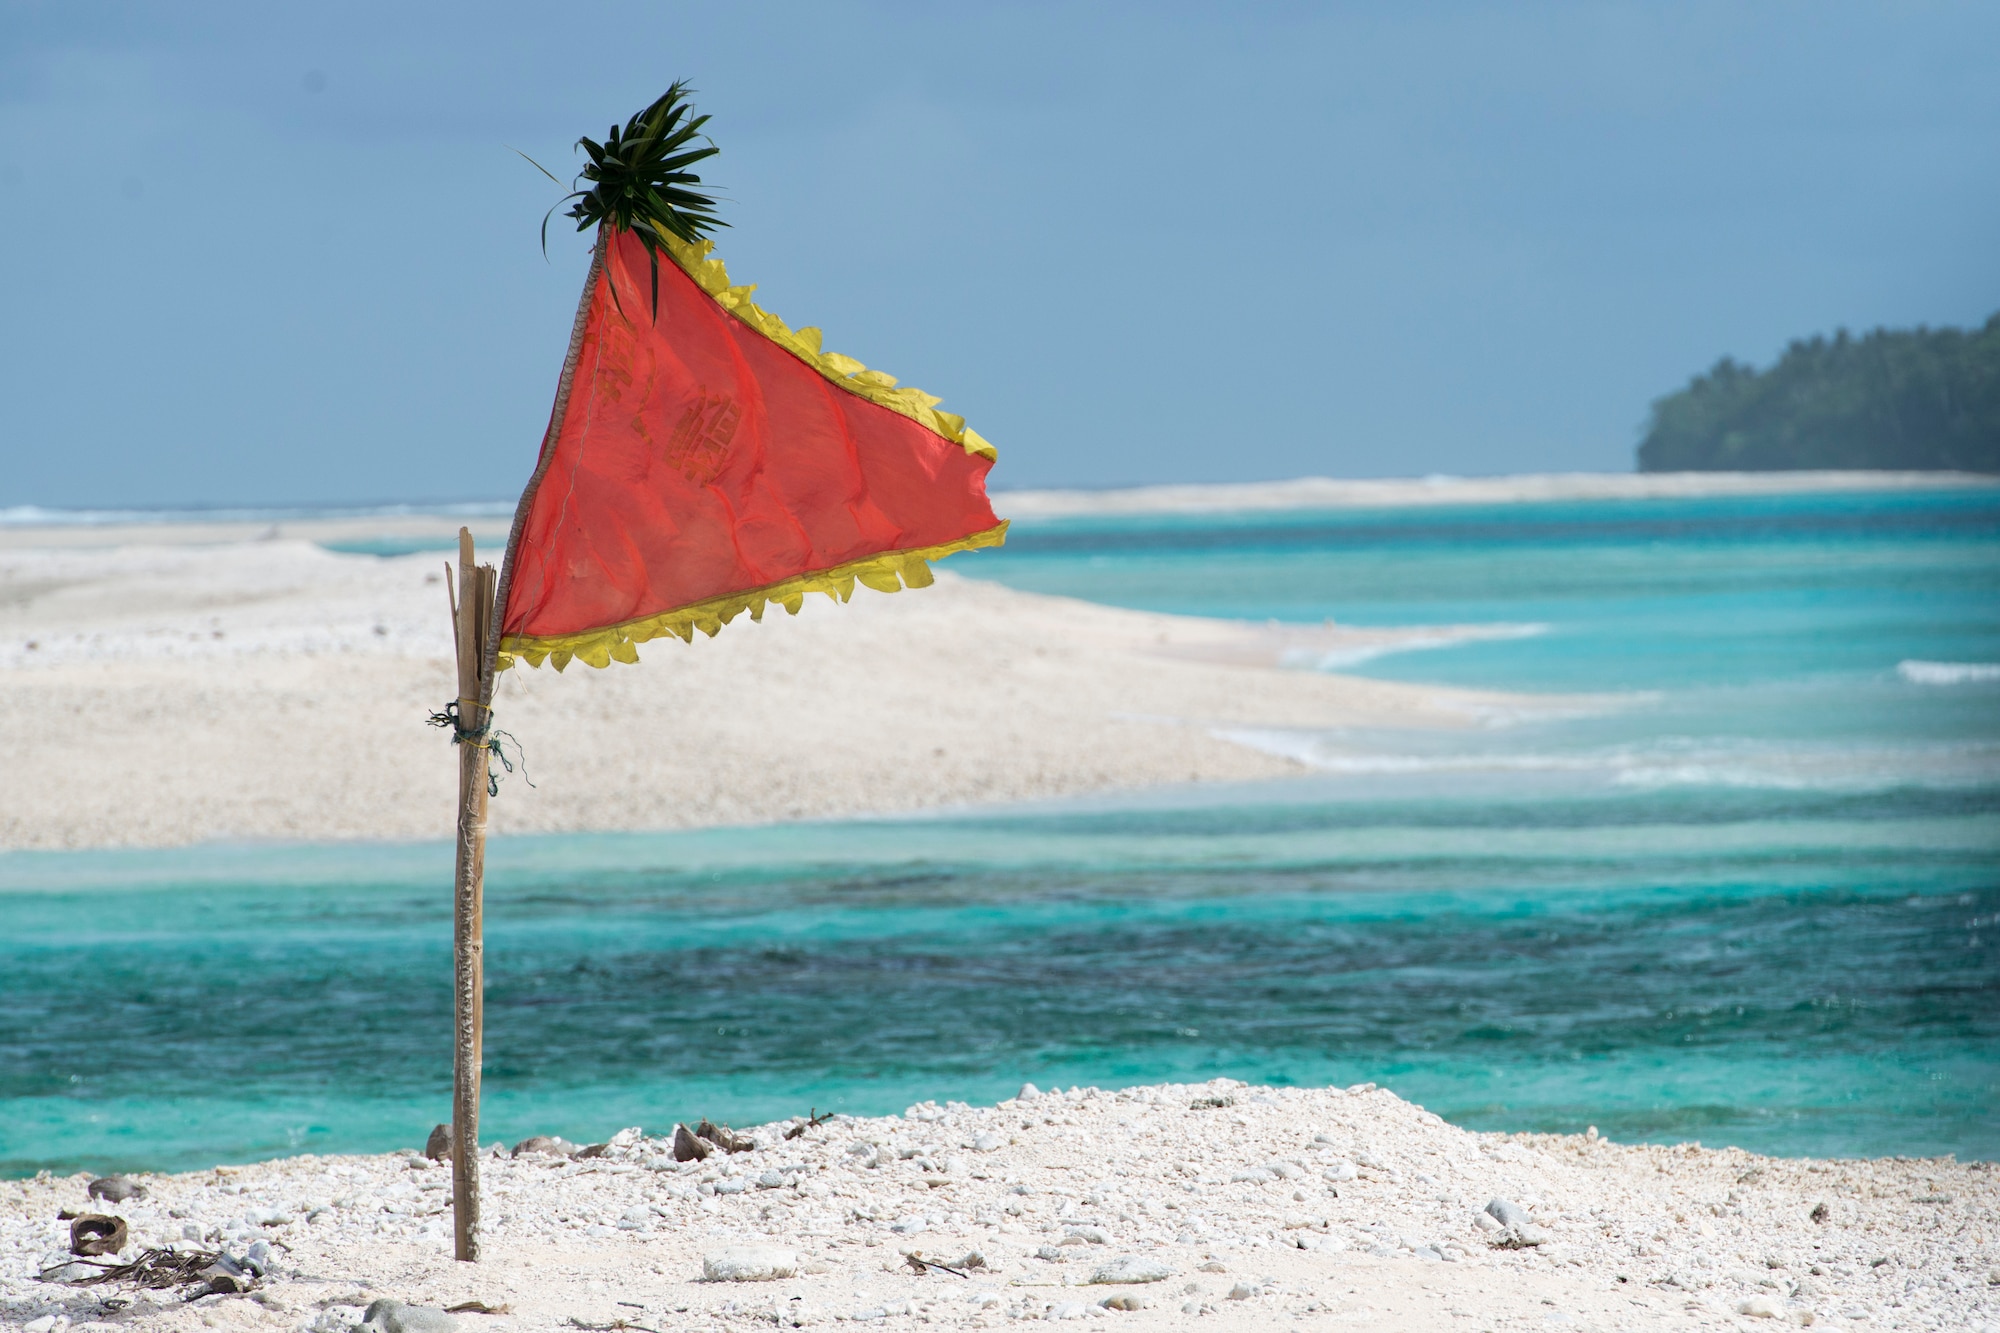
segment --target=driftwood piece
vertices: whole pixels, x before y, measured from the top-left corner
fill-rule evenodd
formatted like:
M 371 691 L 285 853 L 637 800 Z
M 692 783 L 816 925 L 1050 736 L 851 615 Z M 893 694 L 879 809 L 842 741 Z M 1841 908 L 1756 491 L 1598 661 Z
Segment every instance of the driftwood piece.
M 904 1254 L 907 1265 L 918 1275 L 923 1275 L 932 1269 L 962 1278 L 968 1278 L 968 1274 L 960 1269 L 932 1260 L 924 1258 L 921 1251 L 909 1251 Z
M 120 1217 L 96 1214 L 85 1214 L 73 1219 L 70 1228 L 70 1247 L 73 1254 L 86 1257 L 116 1254 L 125 1247 L 128 1239 L 127 1223 Z
M 55 1275 L 74 1265 L 64 1264 L 40 1273 L 43 1281 L 65 1281 L 66 1285 L 78 1286 L 128 1284 L 146 1290 L 182 1289 L 186 1300 L 193 1301 L 212 1294 L 231 1294 L 249 1291 L 257 1285 L 256 1275 L 225 1253 L 217 1251 L 149 1248 L 130 1263 L 88 1265 L 99 1270 L 82 1278 L 61 1279 Z
M 450 1125 L 443 1123 L 435 1125 L 428 1138 L 422 1154 L 429 1160 L 441 1162 L 451 1157 L 452 1147 L 452 1134 Z
M 697 1161 L 705 1159 L 712 1150 L 710 1145 L 690 1131 L 685 1124 L 677 1124 L 673 1138 L 673 1155 L 676 1161 Z
M 578 1155 L 577 1146 L 557 1136 L 534 1135 L 517 1142 L 512 1149 L 512 1157 L 535 1154 L 566 1158 Z
M 695 1127 L 693 1133 L 698 1137 L 732 1154 L 753 1151 L 756 1145 L 753 1139 L 735 1133 L 726 1126 L 718 1126 L 704 1117 Z
M 810 1130 L 834 1118 L 836 1113 L 830 1112 L 823 1115 L 816 1112 L 816 1107 L 809 1108 L 809 1116 L 785 1131 L 784 1136 L 785 1140 L 795 1140 Z
M 87 1189 L 88 1197 L 100 1199 L 113 1204 L 121 1203 L 131 1199 L 143 1199 L 147 1197 L 147 1190 L 145 1186 L 118 1173 L 91 1181 Z

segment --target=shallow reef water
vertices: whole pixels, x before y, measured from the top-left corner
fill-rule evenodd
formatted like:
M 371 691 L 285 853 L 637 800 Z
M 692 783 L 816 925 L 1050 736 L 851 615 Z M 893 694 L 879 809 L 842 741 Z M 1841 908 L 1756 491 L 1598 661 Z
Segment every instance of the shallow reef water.
M 1576 1130 L 1814 1155 L 2000 1154 L 2000 675 L 2000 520 L 2000 495 L 1961 491 L 1020 523 L 1007 550 L 954 562 L 971 576 L 1146 609 L 1288 621 L 1521 627 L 1330 667 L 1383 677 L 1576 697 L 1591 705 L 1481 717 L 1460 732 L 1266 730 L 1232 739 L 1299 757 L 1313 774 L 1291 781 L 840 824 L 497 840 L 490 854 L 485 1130 L 494 1139 L 555 1132 L 577 1140 L 704 1115 L 741 1124 L 816 1109 L 882 1114 L 925 1098 L 995 1100 L 1020 1086 L 1234 1077 L 1271 1083 L 1377 1082 L 1469 1128 Z M 0 1171 L 190 1167 L 283 1154 L 417 1147 L 449 1098 L 449 847 L 442 843 L 0 855 Z

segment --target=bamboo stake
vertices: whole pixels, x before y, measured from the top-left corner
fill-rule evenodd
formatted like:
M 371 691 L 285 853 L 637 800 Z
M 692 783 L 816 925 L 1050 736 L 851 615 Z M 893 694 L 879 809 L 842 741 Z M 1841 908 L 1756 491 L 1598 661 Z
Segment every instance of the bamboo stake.
M 483 868 L 489 796 L 489 749 L 484 740 L 459 743 L 459 792 L 454 903 L 454 1001 L 455 1021 L 452 1155 L 455 1252 L 457 1260 L 472 1262 L 479 1258 L 478 1122 L 483 1031 Z M 474 566 L 474 542 L 468 529 L 460 529 L 459 595 L 455 623 L 458 669 L 458 717 L 462 732 L 481 734 L 488 718 L 485 700 L 490 697 L 483 649 L 493 617 L 495 572 L 491 566 Z
M 483 873 L 488 801 L 488 750 L 485 745 L 461 744 L 454 917 L 455 1029 L 452 1157 L 455 1252 L 458 1261 L 477 1262 L 479 1255 L 478 1123 L 483 1032 Z M 517 505 L 500 571 L 475 564 L 471 532 L 460 529 L 460 594 L 454 614 L 461 727 L 476 732 L 489 722 L 506 601 L 525 522 L 550 462 L 578 369 L 591 301 L 606 260 L 610 232 L 600 226 L 537 465 Z

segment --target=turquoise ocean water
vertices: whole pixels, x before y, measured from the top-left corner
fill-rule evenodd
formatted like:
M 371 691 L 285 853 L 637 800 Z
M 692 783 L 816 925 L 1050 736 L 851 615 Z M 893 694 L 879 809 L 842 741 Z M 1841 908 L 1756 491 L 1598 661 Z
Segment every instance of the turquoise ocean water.
M 1267 728 L 1234 739 L 1305 760 L 1312 777 L 912 819 L 740 830 L 501 840 L 489 856 L 486 1130 L 494 1138 L 555 1131 L 577 1139 L 704 1114 L 742 1124 L 816 1107 L 881 1114 L 926 1097 L 992 1100 L 1019 1086 L 1232 1077 L 1275 1082 L 1376 1081 L 1470 1127 L 1563 1129 L 1811 1154 L 2000 1154 L 2000 492 L 1986 490 L 1018 523 L 1008 550 L 952 561 L 962 574 L 1127 606 L 1261 620 L 1439 627 L 1424 649 L 1295 665 L 1550 696 L 1478 715 L 1462 734 Z M 0 855 L 0 1170 L 198 1166 L 283 1153 L 413 1146 L 449 1110 L 449 845 L 442 843 Z

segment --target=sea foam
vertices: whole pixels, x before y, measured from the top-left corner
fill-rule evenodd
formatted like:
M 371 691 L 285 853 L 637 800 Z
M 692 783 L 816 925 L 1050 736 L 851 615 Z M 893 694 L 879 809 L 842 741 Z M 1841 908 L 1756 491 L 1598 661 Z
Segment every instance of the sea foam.
M 1770 473 L 1560 473 L 1473 477 L 1445 476 L 1355 479 L 1311 477 L 1271 482 L 1158 485 L 1102 490 L 1015 490 L 994 492 L 995 509 L 1009 519 L 1036 519 L 1092 515 L 1195 514 L 1295 510 L 1761 496 L 1850 492 L 1963 489 L 1994 486 L 1995 480 L 1985 475 L 1940 471 L 1803 471 Z
M 2000 681 L 2000 663 L 1965 663 L 1929 661 L 1910 659 L 1898 663 L 1897 672 L 1904 680 L 1914 684 L 1941 686 Z
M 1391 654 L 1446 648 L 1482 641 L 1501 641 L 1536 637 L 1548 631 L 1549 625 L 1537 623 L 1497 623 L 1481 625 L 1414 627 L 1405 630 L 1384 632 L 1381 638 L 1373 642 L 1359 642 L 1331 648 L 1301 647 L 1285 650 L 1280 657 L 1280 665 L 1290 668 L 1334 672 Z
M 1668 737 L 1617 744 L 1561 748 L 1557 735 L 1543 734 L 1544 747 L 1527 749 L 1492 748 L 1472 734 L 1464 748 L 1439 749 L 1437 737 L 1406 737 L 1419 745 L 1400 749 L 1391 735 L 1364 736 L 1356 731 L 1273 727 L 1222 727 L 1209 730 L 1216 738 L 1291 761 L 1321 773 L 1350 777 L 1510 775 L 1520 779 L 1535 774 L 1624 788 L 1651 789 L 1682 787 L 1841 791 L 1881 790 L 1901 787 L 1956 788 L 1989 784 L 2000 774 L 2000 746 L 1985 742 L 1850 745 L 1816 745 Z M 1520 721 L 1590 717 L 1589 711 L 1579 711 Z

